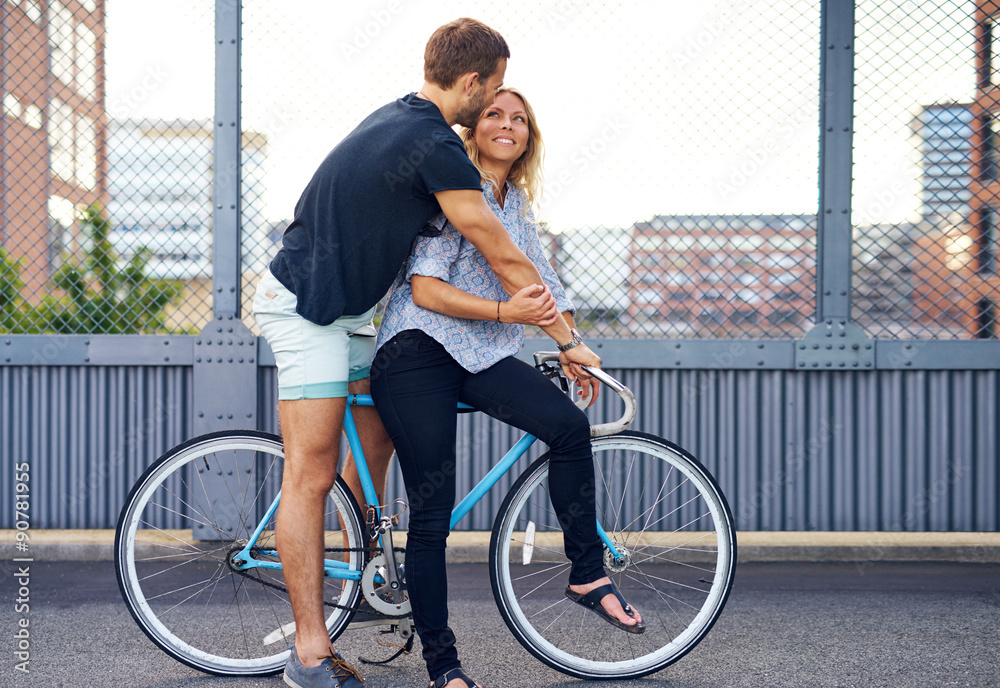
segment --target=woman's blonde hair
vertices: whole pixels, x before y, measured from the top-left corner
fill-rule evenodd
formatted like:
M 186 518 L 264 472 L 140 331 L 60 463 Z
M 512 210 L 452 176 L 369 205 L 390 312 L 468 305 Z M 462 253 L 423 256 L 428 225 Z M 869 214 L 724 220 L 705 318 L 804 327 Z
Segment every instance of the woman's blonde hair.
M 497 92 L 497 96 L 503 93 L 511 93 L 522 101 L 527 117 L 529 137 L 525 151 L 512 165 L 507 180 L 525 192 L 528 199 L 526 210 L 540 200 L 542 189 L 543 141 L 531 105 L 519 90 L 509 87 L 502 87 Z M 493 179 L 493 175 L 484 170 L 480 162 L 480 152 L 475 140 L 475 129 L 460 127 L 460 133 L 470 158 L 480 172 L 482 178 L 488 181 L 497 188 L 501 188 L 501 180 Z

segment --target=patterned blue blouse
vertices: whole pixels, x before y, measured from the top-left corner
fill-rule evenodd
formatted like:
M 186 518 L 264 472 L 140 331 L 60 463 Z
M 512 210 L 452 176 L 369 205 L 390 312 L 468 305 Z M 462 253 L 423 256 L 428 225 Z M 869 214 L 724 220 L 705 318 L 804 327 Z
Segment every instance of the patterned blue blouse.
M 473 373 L 487 369 L 502 359 L 517 354 L 523 343 L 524 327 L 519 324 L 456 318 L 422 308 L 413 302 L 410 278 L 415 274 L 438 278 L 470 294 L 495 301 L 506 301 L 510 298 L 482 254 L 440 214 L 431 224 L 444 229 L 439 237 L 418 236 L 409 257 L 392 285 L 379 331 L 377 346 L 381 347 L 399 332 L 410 329 L 422 330 L 441 344 L 462 367 Z M 502 222 L 516 244 L 536 266 L 543 280 L 555 296 L 559 313 L 575 310 L 542 250 L 533 214 L 524 210 L 528 200 L 523 190 L 508 184 L 504 208 L 500 207 L 489 183 L 484 183 L 483 192 L 489 206 Z

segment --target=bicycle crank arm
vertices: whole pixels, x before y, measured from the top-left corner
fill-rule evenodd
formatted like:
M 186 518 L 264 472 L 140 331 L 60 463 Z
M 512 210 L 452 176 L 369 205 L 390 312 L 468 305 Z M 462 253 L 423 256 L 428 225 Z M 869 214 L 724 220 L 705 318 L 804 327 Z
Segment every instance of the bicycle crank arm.
M 392 530 L 390 526 L 382 535 L 384 539 L 383 548 L 386 558 L 386 573 L 387 583 L 390 589 L 390 600 L 394 603 L 401 603 L 403 599 L 403 594 L 402 590 L 403 584 L 399 577 L 399 572 L 395 552 L 393 547 Z

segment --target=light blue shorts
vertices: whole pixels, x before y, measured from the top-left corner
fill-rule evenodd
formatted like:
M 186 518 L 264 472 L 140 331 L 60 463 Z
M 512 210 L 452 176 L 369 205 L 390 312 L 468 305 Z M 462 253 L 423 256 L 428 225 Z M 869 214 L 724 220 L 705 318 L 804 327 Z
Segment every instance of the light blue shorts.
M 375 308 L 361 315 L 342 316 L 329 325 L 321 326 L 307 320 L 296 312 L 296 296 L 267 271 L 258 284 L 254 299 L 253 314 L 269 346 L 274 354 L 278 370 L 278 400 L 334 398 L 348 396 L 348 382 L 367 378 L 375 351 L 377 332 L 372 322 Z

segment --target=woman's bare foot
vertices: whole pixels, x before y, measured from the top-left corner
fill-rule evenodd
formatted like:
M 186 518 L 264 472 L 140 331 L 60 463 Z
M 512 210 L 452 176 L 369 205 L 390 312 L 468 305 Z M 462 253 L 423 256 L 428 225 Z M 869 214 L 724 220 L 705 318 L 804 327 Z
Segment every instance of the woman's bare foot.
M 638 611 L 632 608 L 633 616 L 628 615 L 625 611 L 615 595 L 609 593 L 602 598 L 601 605 L 607 612 L 626 625 L 635 625 L 641 622 L 642 618 Z M 598 580 L 588 584 L 580 585 L 570 585 L 569 588 L 574 592 L 585 595 L 595 589 L 612 582 L 605 576 Z M 450 685 L 445 688 L 452 688 Z

